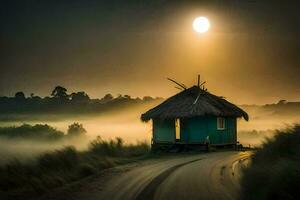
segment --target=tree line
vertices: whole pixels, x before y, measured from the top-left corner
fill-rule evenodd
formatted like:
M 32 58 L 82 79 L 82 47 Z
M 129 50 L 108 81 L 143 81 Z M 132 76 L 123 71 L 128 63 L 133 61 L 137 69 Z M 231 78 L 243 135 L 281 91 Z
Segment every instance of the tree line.
M 25 113 L 43 113 L 47 112 L 60 113 L 87 113 L 103 111 L 108 109 L 117 108 L 128 105 L 158 100 L 162 100 L 162 98 L 154 98 L 149 96 L 145 96 L 142 98 L 133 98 L 129 95 L 119 95 L 115 97 L 110 93 L 105 95 L 100 99 L 94 99 L 90 98 L 88 94 L 83 91 L 68 93 L 68 91 L 65 87 L 61 86 L 56 86 L 52 91 L 49 96 L 43 97 L 37 96 L 32 93 L 30 96 L 26 97 L 24 92 L 20 91 L 15 93 L 14 97 L 10 97 L 4 96 L 0 97 L 0 110 L 2 114 L 8 113 L 12 114 Z
M 25 124 L 18 126 L 4 127 L 0 127 L 0 139 L 23 139 L 36 140 L 50 142 L 68 138 L 72 138 L 83 137 L 87 132 L 83 126 L 83 125 L 76 122 L 68 126 L 68 129 L 66 135 L 65 133 L 54 128 L 46 124 L 37 124 L 35 125 Z

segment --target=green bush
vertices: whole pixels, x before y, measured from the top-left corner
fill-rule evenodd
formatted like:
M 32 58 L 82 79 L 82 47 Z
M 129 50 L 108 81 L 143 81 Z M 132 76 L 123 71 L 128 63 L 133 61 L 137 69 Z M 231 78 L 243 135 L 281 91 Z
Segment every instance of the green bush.
M 74 123 L 70 125 L 69 125 L 67 133 L 68 136 L 73 137 L 84 136 L 87 132 L 83 127 L 83 125 L 78 123 Z
M 87 131 L 84 128 L 82 124 L 76 123 L 72 123 L 74 124 L 69 125 L 68 129 L 67 134 L 64 134 L 63 132 L 56 129 L 46 124 L 38 124 L 34 125 L 24 124 L 20 126 L 2 127 L 0 127 L 0 136 L 1 138 L 10 139 L 24 139 L 24 140 L 28 139 L 33 140 L 50 142 L 51 141 L 56 141 L 65 138 L 69 138 L 84 137 Z
M 46 124 L 37 124 L 33 126 L 28 124 L 23 124 L 23 125 L 16 127 L 15 126 L 11 127 L 0 127 L 0 137 L 4 137 L 10 139 L 14 138 L 27 139 L 47 140 L 48 141 L 60 139 L 64 137 L 64 133 L 60 131 L 59 131 L 52 127 Z
M 300 181 L 300 126 L 298 125 L 285 131 L 278 131 L 274 138 L 268 139 L 258 151 L 254 155 L 250 166 L 244 170 L 244 175 L 242 179 L 242 199 L 248 200 L 271 199 L 298 199 L 300 195 L 300 189 L 299 191 Z
M 79 176 L 84 177 L 94 174 L 97 172 L 97 169 L 93 166 L 89 164 L 85 164 L 87 163 L 80 165 L 79 168 Z

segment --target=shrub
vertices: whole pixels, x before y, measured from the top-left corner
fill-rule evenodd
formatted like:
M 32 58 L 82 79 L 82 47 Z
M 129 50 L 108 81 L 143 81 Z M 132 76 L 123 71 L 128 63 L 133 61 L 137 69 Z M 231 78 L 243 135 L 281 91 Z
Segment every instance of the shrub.
M 87 163 L 83 164 L 79 166 L 79 172 L 78 172 L 80 177 L 84 177 L 89 176 L 96 173 L 97 172 L 96 168 L 89 164 L 85 164 Z
M 116 140 L 112 140 L 108 141 L 103 140 L 99 135 L 97 138 L 90 143 L 89 147 L 89 151 L 96 154 L 106 156 L 120 156 L 122 155 L 123 145 L 123 140 L 120 138 L 116 138 Z
M 46 124 L 37 124 L 33 126 L 28 124 L 24 124 L 18 127 L 0 127 L 0 135 L 1 137 L 12 138 L 34 139 L 52 141 L 50 140 L 55 140 L 63 138 L 64 134 L 63 132 L 59 131 L 52 127 Z
M 19 191 L 32 191 L 38 194 L 42 193 L 52 188 L 58 187 L 65 184 L 96 173 L 104 169 L 109 168 L 115 165 L 115 162 L 109 157 L 127 157 L 143 155 L 149 151 L 149 146 L 145 143 L 139 143 L 136 145 L 125 145 L 121 138 L 117 138 L 114 140 L 104 141 L 99 137 L 90 143 L 89 150 L 81 152 L 78 152 L 74 147 L 70 146 L 52 152 L 48 152 L 41 155 L 33 162 L 25 164 L 16 160 L 9 163 L 4 166 L 0 167 L 0 191 L 12 192 Z
M 273 139 L 268 139 L 258 151 L 253 156 L 251 165 L 244 170 L 244 175 L 242 179 L 242 199 L 289 199 L 296 199 L 300 196 L 300 192 L 298 188 L 300 184 L 300 126 L 296 124 L 296 126 L 285 131 L 278 131 Z
M 150 148 L 149 144 L 146 142 L 138 142 L 138 143 L 134 145 L 130 145 L 126 148 L 126 152 L 125 155 L 130 157 L 135 156 L 140 156 L 150 152 L 151 149 Z
M 88 132 L 84 129 L 82 124 L 76 123 L 71 124 L 68 128 L 68 132 L 67 130 L 68 136 L 74 137 L 72 136 L 82 136 L 86 134 L 84 133 Z
M 69 170 L 74 167 L 78 164 L 78 154 L 75 148 L 71 146 L 67 147 L 66 147 L 60 150 L 57 150 L 53 152 L 46 153 L 38 157 L 38 163 L 40 168 L 44 170 Z
M 135 156 L 139 156 L 147 153 L 150 152 L 150 146 L 145 142 L 138 142 L 137 144 L 131 145 L 125 145 L 122 138 L 117 138 L 113 140 L 108 141 L 102 140 L 102 138 L 98 136 L 97 138 L 90 143 L 89 147 L 89 151 L 98 155 L 107 156 L 118 157 L 123 156 L 128 157 Z
M 0 127 L 0 137 L 2 137 L 8 139 L 24 139 L 37 140 L 41 141 L 41 140 L 49 142 L 50 141 L 57 141 L 57 140 L 65 138 L 66 135 L 63 132 L 56 129 L 46 124 L 38 124 L 34 125 L 24 124 L 20 126 L 4 127 Z M 72 137 L 76 137 L 85 136 L 86 131 L 87 132 L 84 128 L 82 124 L 76 123 L 72 123 L 68 128 L 67 136 Z

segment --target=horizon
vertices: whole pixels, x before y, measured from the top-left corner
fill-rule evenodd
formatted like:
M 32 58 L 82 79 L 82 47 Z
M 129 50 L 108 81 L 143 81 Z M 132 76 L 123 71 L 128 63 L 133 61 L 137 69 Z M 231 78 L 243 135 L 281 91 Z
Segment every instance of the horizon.
M 121 1 L 89 1 L 77 0 L 70 4 L 65 1 L 56 2 L 31 0 L 27 2 L 17 1 L 9 1 L 1 4 L 1 23 L 0 38 L 2 45 L 0 84 L 0 96 L 11 96 L 19 90 L 27 94 L 34 93 L 44 96 L 56 85 L 62 85 L 72 91 L 85 91 L 93 98 L 102 96 L 107 93 L 120 94 L 128 94 L 134 96 L 157 96 L 165 98 L 172 96 L 178 91 L 166 81 L 166 76 L 189 85 L 196 83 L 197 74 L 201 74 L 201 80 L 207 81 L 207 89 L 214 94 L 225 97 L 237 104 L 264 104 L 284 99 L 291 101 L 300 101 L 300 80 L 298 79 L 300 60 L 297 55 L 300 45 L 298 38 L 300 31 L 299 21 L 296 17 L 298 3 L 274 1 L 270 3 L 260 2 L 226 2 L 216 1 L 204 2 L 159 0 L 148 2 L 133 1 L 129 3 Z M 212 25 L 208 32 L 201 35 L 192 29 L 193 19 L 198 16 L 207 16 Z
M 77 90 L 71 91 L 66 88 L 69 95 L 73 94 L 71 93 L 83 92 L 87 95 L 88 95 L 91 100 L 101 100 L 104 96 L 108 94 L 112 95 L 114 99 L 118 98 L 119 96 L 124 97 L 124 96 L 128 96 L 132 99 L 139 99 L 143 100 L 144 97 L 150 97 L 154 99 L 160 99 L 163 101 L 164 101 L 173 96 L 183 91 L 181 91 L 175 92 L 175 93 L 168 97 L 154 96 L 147 95 L 145 96 L 133 96 L 129 94 L 124 94 L 116 93 L 118 94 L 108 93 L 101 95 L 103 96 L 98 96 L 94 97 L 89 95 L 89 94 L 82 90 Z M 290 103 L 300 103 L 300 100 L 293 101 L 286 99 L 278 99 L 277 101 L 264 103 L 260 104 L 253 103 L 247 104 L 237 104 L 240 106 L 263 106 L 268 105 L 277 104 L 281 101 L 282 101 L 286 102 L 283 104 Z M 24 94 L 26 99 L 27 98 L 31 98 L 31 94 L 34 94 L 32 95 L 37 96 L 43 99 L 44 98 L 51 97 L 51 90 L 48 95 L 41 96 L 41 95 L 34 93 L 27 94 L 22 91 L 17 91 L 12 94 L 14 95 L 6 96 L 7 95 L 0 96 L 0 98 L 3 97 L 7 97 L 11 98 L 15 97 L 15 94 L 19 92 L 25 93 Z M 227 97 L 222 97 L 229 101 Z M 210 91 L 207 92 L 211 93 Z

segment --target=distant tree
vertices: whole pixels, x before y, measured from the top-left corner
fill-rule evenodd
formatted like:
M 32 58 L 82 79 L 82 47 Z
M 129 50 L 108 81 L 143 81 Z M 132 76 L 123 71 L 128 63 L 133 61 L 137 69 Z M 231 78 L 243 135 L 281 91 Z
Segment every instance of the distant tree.
M 32 96 L 31 99 L 35 101 L 42 101 L 43 99 L 41 97 L 37 96 Z
M 46 100 L 50 100 L 52 98 L 48 96 L 46 96 L 42 99 Z
M 0 127 L 0 137 L 12 138 L 16 138 L 29 139 L 47 140 L 47 141 L 60 139 L 64 137 L 64 133 L 60 131 L 59 131 L 52 127 L 46 124 L 37 124 L 33 126 L 28 124 L 24 124 L 20 126 L 2 127 Z
M 155 100 L 163 100 L 165 98 L 160 97 L 156 97 Z
M 17 92 L 15 95 L 15 99 L 18 100 L 25 100 L 25 94 L 22 92 Z
M 33 100 L 42 100 L 42 98 L 41 97 L 36 95 L 33 93 L 30 94 L 30 99 Z
M 84 135 L 87 131 L 84 129 L 82 124 L 76 123 L 74 123 L 70 125 L 68 129 L 68 136 L 80 136 Z
M 101 101 L 106 102 L 108 102 L 114 99 L 113 95 L 111 94 L 106 94 L 101 100 Z
M 144 96 L 143 99 L 143 101 L 150 101 L 154 99 L 150 96 Z
M 71 100 L 75 102 L 87 102 L 91 99 L 90 98 L 86 93 L 82 91 L 82 92 L 73 93 L 69 96 L 71 96 Z
M 286 104 L 287 101 L 285 100 L 279 100 L 277 104 L 279 105 L 283 105 Z
M 66 99 L 70 96 L 67 94 L 67 89 L 61 86 L 56 86 L 54 90 L 52 91 L 51 96 L 54 96 L 52 97 L 62 99 Z
M 123 99 L 123 96 L 120 94 L 118 94 L 116 98 L 117 99 Z
M 131 99 L 131 96 L 129 95 L 124 95 L 123 97 L 126 99 Z

